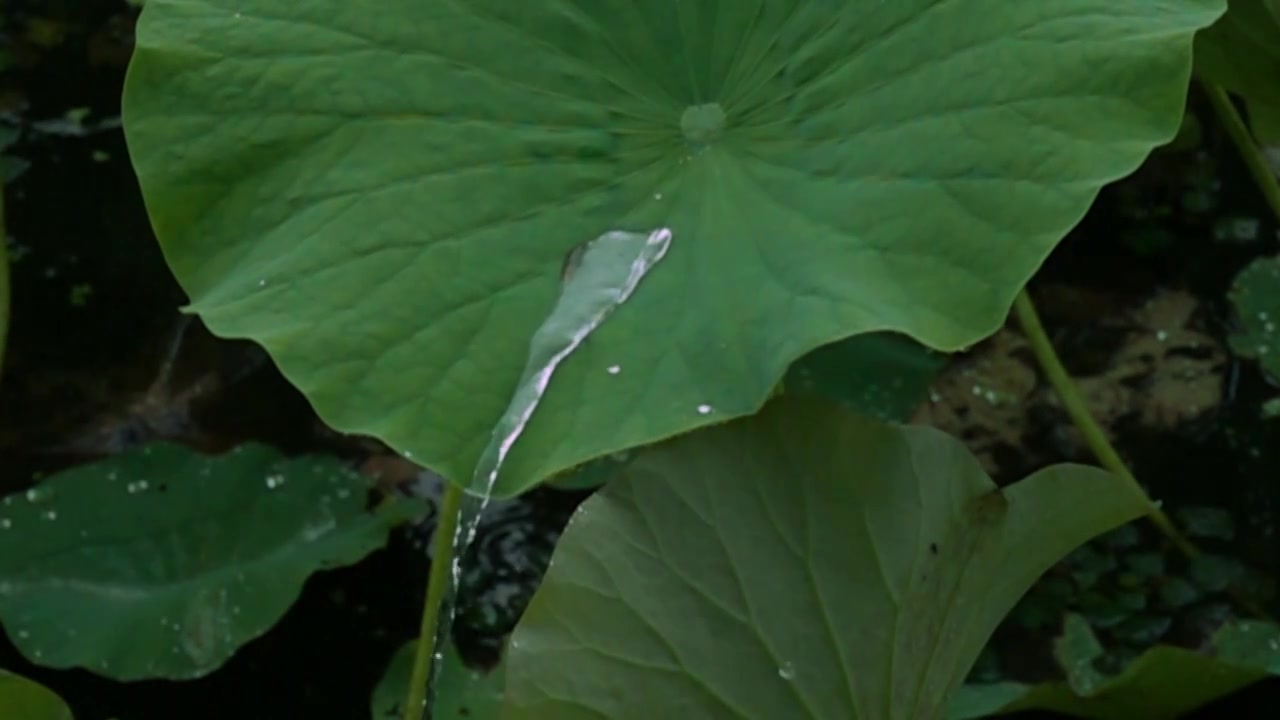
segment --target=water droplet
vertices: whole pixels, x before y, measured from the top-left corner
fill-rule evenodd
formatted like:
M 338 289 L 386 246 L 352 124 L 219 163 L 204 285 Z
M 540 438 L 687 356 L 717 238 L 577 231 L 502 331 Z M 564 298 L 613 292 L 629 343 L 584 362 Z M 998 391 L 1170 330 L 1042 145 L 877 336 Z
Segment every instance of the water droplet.
M 45 518 L 50 521 L 56 520 L 57 516 L 56 510 L 48 510 L 44 515 Z
M 697 407 L 697 412 L 702 415 L 706 415 L 712 412 L 712 407 L 707 404 L 702 404 Z
M 607 368 L 607 372 L 612 375 L 617 375 L 621 371 L 621 367 L 618 365 L 614 365 Z
M 1164 342 L 1168 339 L 1168 334 L 1165 330 L 1160 330 L 1156 332 L 1156 338 L 1158 342 Z
M 285 481 L 284 475 L 276 474 L 274 475 L 270 475 L 265 478 L 265 483 L 267 488 L 273 490 L 283 485 Z
M 264 279 L 259 279 L 257 285 L 258 283 L 258 287 L 265 287 L 267 283 L 268 282 Z
M 12 528 L 12 521 L 8 518 L 0 518 L 0 529 L 6 530 Z
M 778 668 L 778 675 L 783 679 L 789 681 L 795 677 L 795 670 L 793 664 L 788 661 Z
M 52 498 L 53 494 L 51 490 L 46 487 L 38 486 L 27 489 L 25 496 L 28 502 L 35 503 L 43 502 Z
M 661 200 L 663 196 L 663 194 L 659 192 L 654 194 L 654 199 L 657 200 Z

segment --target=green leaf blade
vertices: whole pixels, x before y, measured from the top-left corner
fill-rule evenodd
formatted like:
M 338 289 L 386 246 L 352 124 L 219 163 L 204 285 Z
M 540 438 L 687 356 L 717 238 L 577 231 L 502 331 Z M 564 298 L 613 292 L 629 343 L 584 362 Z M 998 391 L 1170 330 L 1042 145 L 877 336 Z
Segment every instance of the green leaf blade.
M 520 376 L 528 341 L 556 301 L 561 263 L 570 249 L 609 230 L 673 229 L 671 254 L 637 294 L 565 365 L 508 466 L 512 492 L 589 459 L 756 411 L 793 361 L 815 347 L 862 333 L 892 329 L 941 350 L 969 346 L 1002 323 L 1015 294 L 1106 183 L 1132 171 L 1152 147 L 1174 137 L 1185 95 L 1192 34 L 1222 13 L 1222 0 L 821 2 L 679 3 L 651 0 L 554 0 L 533 6 L 493 0 L 393 1 L 368 14 L 336 1 L 283 5 L 269 0 L 153 1 L 142 13 L 124 101 L 126 133 L 153 223 L 176 276 L 213 332 L 258 340 L 332 427 L 376 435 L 454 481 L 469 477 Z M 725 113 L 721 120 L 686 112 L 714 104 Z
M 24 720 L 74 720 L 72 712 L 62 700 L 52 691 L 37 683 L 21 676 L 0 669 L 0 717 Z
M 1264 144 L 1280 143 L 1280 56 L 1280 7 L 1272 0 L 1230 0 L 1227 13 L 1213 25 L 1197 35 L 1195 45 L 1196 71 L 1205 78 L 1244 98 L 1248 108 L 1250 125 L 1258 141 Z
M 1103 471 L 1076 466 L 1052 467 L 1000 493 L 959 442 L 933 430 L 880 425 L 821 402 L 783 397 L 759 415 L 676 439 L 641 454 L 575 515 L 552 560 L 551 569 L 513 636 L 508 663 L 506 720 L 542 717 L 624 720 L 655 717 L 924 719 L 939 717 L 996 624 L 1044 569 L 1083 540 L 1142 514 L 1146 502 Z M 1064 502 L 1080 507 L 1079 513 L 1061 513 Z
M 331 460 L 312 458 L 285 459 L 267 446 L 245 445 L 219 457 L 203 456 L 176 445 L 157 444 L 61 473 L 25 494 L 3 498 L 0 516 L 6 535 L 23 541 L 0 544 L 0 618 L 12 642 L 30 661 L 53 668 L 81 667 L 121 681 L 149 678 L 191 679 L 214 671 L 240 647 L 272 627 L 298 596 L 307 577 L 315 571 L 354 563 L 383 544 L 392 526 L 419 512 L 415 503 L 394 502 L 376 512 L 366 512 L 364 479 Z
M 1028 710 L 1049 710 L 1091 720 L 1129 720 L 1140 717 L 1155 720 L 1175 720 L 1218 698 L 1224 697 L 1269 675 L 1280 675 L 1280 628 L 1271 623 L 1252 621 L 1233 621 L 1217 631 L 1205 653 L 1169 646 L 1156 646 L 1143 653 L 1119 675 L 1106 678 L 1086 692 L 1076 692 L 1065 682 L 1028 685 L 1013 682 L 984 685 L 965 685 L 958 695 L 949 715 L 950 720 L 972 720 Z

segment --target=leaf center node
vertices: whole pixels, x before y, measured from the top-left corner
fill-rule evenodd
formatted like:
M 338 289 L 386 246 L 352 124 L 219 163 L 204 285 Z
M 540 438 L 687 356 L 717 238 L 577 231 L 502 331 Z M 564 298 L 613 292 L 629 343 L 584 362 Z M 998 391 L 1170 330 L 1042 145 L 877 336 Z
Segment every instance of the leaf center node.
M 681 130 L 686 140 L 692 145 L 705 145 L 710 144 L 720 137 L 723 131 L 726 117 L 723 108 L 717 103 L 706 104 L 689 106 L 683 113 L 681 119 Z

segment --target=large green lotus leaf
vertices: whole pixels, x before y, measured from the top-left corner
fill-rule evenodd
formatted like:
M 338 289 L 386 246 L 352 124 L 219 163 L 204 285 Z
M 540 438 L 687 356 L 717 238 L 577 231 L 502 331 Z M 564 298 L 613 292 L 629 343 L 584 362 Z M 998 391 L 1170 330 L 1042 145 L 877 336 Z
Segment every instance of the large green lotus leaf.
M 1157 646 L 1143 653 L 1117 677 L 1103 677 L 1088 665 L 1095 657 L 1080 657 L 1071 669 L 1069 682 L 1037 684 L 1003 683 L 963 686 L 951 708 L 950 720 L 970 720 L 1034 709 L 1047 710 L 1093 720 L 1173 720 L 1269 675 L 1280 675 L 1280 627 L 1262 621 L 1231 622 L 1220 629 L 1202 653 L 1169 646 Z M 1090 633 L 1087 624 L 1068 622 L 1067 633 Z M 1097 647 L 1095 641 L 1078 643 L 1078 647 Z
M 1247 104 L 1251 126 L 1258 139 L 1264 143 L 1280 143 L 1280 6 L 1272 0 L 1229 0 L 1227 13 L 1212 26 L 1197 35 L 1195 45 L 1195 60 L 1197 72 L 1226 89 L 1243 97 Z
M 887 425 L 851 413 L 823 399 L 782 397 L 758 415 L 683 436 L 645 451 L 576 513 L 558 546 L 547 575 L 512 637 L 508 660 L 506 720 L 696 718 L 919 720 L 938 718 L 1000 619 L 1045 569 L 1086 539 L 1143 514 L 1147 502 L 1104 471 L 1082 466 L 1050 467 L 1001 492 L 958 440 L 930 428 Z
M 431 720 L 495 720 L 500 712 L 505 678 L 505 665 L 501 664 L 486 672 L 468 668 L 461 659 L 455 646 L 451 644 L 445 651 L 437 684 L 437 696 L 432 707 Z M 403 708 L 411 676 L 417 640 L 404 644 L 393 657 L 375 689 L 371 699 L 371 713 L 373 720 L 399 720 L 404 717 Z
M 214 671 L 242 645 L 268 630 L 296 599 L 306 578 L 314 571 L 352 564 L 383 545 L 391 527 L 423 510 L 417 503 L 390 501 L 375 512 L 366 511 L 366 481 L 331 458 L 286 458 L 266 446 L 246 445 L 220 456 L 204 456 L 174 444 L 156 444 L 58 474 L 26 493 L 4 497 L 0 511 L 0 620 L 13 643 L 32 662 L 55 668 L 83 667 L 120 681 L 148 678 L 189 679 Z
M 0 669 L 0 718 L 16 720 L 73 720 L 73 714 L 61 698 L 45 687 L 24 677 Z
M 151 0 L 141 16 L 123 104 L 127 137 L 153 223 L 174 273 L 213 332 L 259 340 L 330 425 L 377 436 L 455 481 L 468 477 L 522 370 L 528 341 L 556 299 L 561 264 L 571 249 L 609 230 L 673 230 L 671 253 L 639 290 L 561 369 L 530 428 L 507 461 L 507 493 L 596 456 L 756 411 L 792 361 L 814 347 L 872 330 L 897 330 L 940 350 L 966 347 L 1000 325 L 1017 291 L 1107 182 L 1124 175 L 1177 130 L 1190 70 L 1192 34 L 1223 12 L 1224 0 L 822 0 L 684 0 L 386 0 L 375 9 L 339 0 Z

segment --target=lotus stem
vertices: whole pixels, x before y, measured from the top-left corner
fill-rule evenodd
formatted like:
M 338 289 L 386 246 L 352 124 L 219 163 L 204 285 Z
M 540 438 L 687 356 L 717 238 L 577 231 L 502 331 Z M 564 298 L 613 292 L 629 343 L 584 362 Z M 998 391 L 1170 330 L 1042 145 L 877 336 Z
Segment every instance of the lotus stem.
M 1047 335 L 1032 301 L 1024 287 L 1015 300 L 1014 311 L 1036 359 L 1071 420 L 1083 435 L 1086 444 L 1102 466 L 1125 482 L 1146 500 L 1148 508 L 1147 516 L 1187 557 L 1198 557 L 1199 551 L 1176 527 L 1156 502 L 1152 501 L 1135 477 L 1130 471 L 1089 410 L 1075 383 L 1059 359 Z
M 1200 82 L 1214 111 L 1247 168 L 1249 174 L 1278 221 L 1280 221 L 1280 181 L 1269 165 L 1260 148 L 1227 93 L 1218 85 L 1201 78 Z
M 447 481 L 437 516 L 437 525 L 433 536 L 432 555 L 416 650 L 402 720 L 419 720 L 428 716 L 425 711 L 427 687 L 435 648 L 434 644 L 442 602 L 451 579 L 450 568 L 458 517 L 464 493 L 458 485 Z
M 1014 300 L 1014 312 L 1038 363 L 1073 423 L 1083 435 L 1087 445 L 1102 467 L 1118 477 L 1143 498 L 1148 506 L 1147 517 L 1183 555 L 1190 559 L 1198 558 L 1203 554 L 1177 527 L 1165 513 L 1157 502 L 1153 501 L 1126 465 L 1090 411 L 1075 383 L 1057 355 L 1025 287 Z M 1247 594 L 1233 586 L 1228 590 L 1236 603 L 1255 617 L 1270 620 L 1270 614 Z

